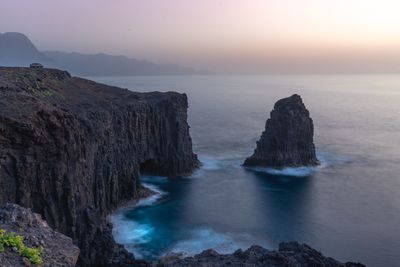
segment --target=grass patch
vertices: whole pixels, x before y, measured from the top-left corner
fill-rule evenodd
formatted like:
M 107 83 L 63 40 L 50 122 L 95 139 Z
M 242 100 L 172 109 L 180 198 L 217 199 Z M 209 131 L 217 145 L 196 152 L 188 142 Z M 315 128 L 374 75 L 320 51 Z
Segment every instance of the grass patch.
M 42 96 L 47 97 L 53 96 L 55 94 L 53 92 L 49 90 L 46 90 L 42 92 Z
M 5 247 L 9 247 L 18 249 L 20 255 L 29 259 L 30 262 L 34 264 L 39 265 L 43 264 L 43 260 L 42 260 L 41 256 L 43 249 L 44 248 L 31 248 L 26 246 L 23 241 L 23 237 L 14 233 L 15 232 L 8 232 L 4 229 L 0 229 L 0 253 L 5 251 Z
M 64 100 L 65 98 L 61 93 L 48 89 L 43 90 L 43 89 L 40 90 L 33 88 L 31 89 L 30 89 L 33 94 L 34 95 L 43 98 L 51 98 L 55 99 Z

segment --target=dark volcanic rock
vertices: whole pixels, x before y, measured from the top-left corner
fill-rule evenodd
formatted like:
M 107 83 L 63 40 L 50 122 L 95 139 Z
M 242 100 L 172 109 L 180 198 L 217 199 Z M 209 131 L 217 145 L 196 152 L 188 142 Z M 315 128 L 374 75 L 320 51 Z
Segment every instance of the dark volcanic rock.
M 279 247 L 279 251 L 271 251 L 259 246 L 253 246 L 245 251 L 239 250 L 231 254 L 220 254 L 213 250 L 207 250 L 193 257 L 182 258 L 177 254 L 168 255 L 160 260 L 158 267 L 220 267 L 225 266 L 240 267 L 244 266 L 253 267 L 306 267 L 310 266 L 321 267 L 360 267 L 364 266 L 363 264 L 350 262 L 346 263 L 342 263 L 328 257 L 326 257 L 319 252 L 304 244 L 300 244 L 296 242 L 289 243 L 281 243 Z
M 309 166 L 314 166 L 320 164 L 316 157 L 315 148 L 313 141 L 313 122 L 309 115 L 309 112 L 304 105 L 300 96 L 296 94 L 280 100 L 275 104 L 274 109 L 270 114 L 271 118 L 267 120 L 264 131 L 259 141 L 253 155 L 245 160 L 244 166 L 266 166 L 275 168 Z
M 13 232 L 23 237 L 24 239 L 24 244 L 29 247 L 42 247 L 43 249 L 41 255 L 44 266 L 75 266 L 79 253 L 79 248 L 72 244 L 72 239 L 51 229 L 39 214 L 34 213 L 29 209 L 23 208 L 15 204 L 7 204 L 0 208 L 0 228 L 5 230 L 8 232 Z M 9 248 L 6 248 L 6 252 L 0 253 L 0 266 L 5 267 L 12 267 L 25 266 L 23 257 L 22 257 L 16 252 Z
M 140 170 L 168 176 L 180 176 L 190 173 L 198 166 L 197 156 L 192 152 L 192 145 L 187 122 L 187 95 L 170 92 L 166 93 L 137 93 L 96 83 L 88 80 L 72 77 L 66 72 L 48 69 L 35 70 L 27 68 L 0 68 L 0 204 L 11 202 L 27 207 L 42 215 L 52 228 L 71 237 L 81 250 L 78 263 L 87 266 L 121 265 L 133 263 L 132 256 L 112 240 L 111 225 L 107 223 L 106 216 L 122 203 L 138 197 L 141 187 L 139 176 Z

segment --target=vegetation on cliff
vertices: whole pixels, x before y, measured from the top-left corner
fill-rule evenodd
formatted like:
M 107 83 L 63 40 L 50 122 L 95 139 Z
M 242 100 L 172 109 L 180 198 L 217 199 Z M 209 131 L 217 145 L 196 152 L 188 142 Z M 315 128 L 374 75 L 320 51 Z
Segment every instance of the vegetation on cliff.
M 41 255 L 43 248 L 39 247 L 40 248 L 32 248 L 25 245 L 23 241 L 23 237 L 13 232 L 8 232 L 5 230 L 0 228 L 0 253 L 4 252 L 6 248 L 6 247 L 15 248 L 16 248 L 21 256 L 28 258 L 30 262 L 37 265 L 41 265 L 43 262 Z

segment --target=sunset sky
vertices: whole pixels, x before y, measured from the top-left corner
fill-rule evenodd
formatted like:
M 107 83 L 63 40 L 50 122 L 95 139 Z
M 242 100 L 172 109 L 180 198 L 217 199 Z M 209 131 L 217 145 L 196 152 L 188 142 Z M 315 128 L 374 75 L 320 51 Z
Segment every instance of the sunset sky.
M 83 0 L 56 1 L 52 0 L 0 0 L 0 32 L 16 31 L 24 33 L 33 41 L 40 50 L 55 50 L 94 53 L 101 52 L 158 61 L 185 63 L 207 61 L 211 59 L 227 62 L 250 62 L 254 65 L 261 64 L 266 60 L 282 58 L 298 61 L 311 60 L 334 60 L 354 58 L 361 58 L 378 64 L 398 66 L 400 59 L 400 1 L 391 0 L 271 0 Z

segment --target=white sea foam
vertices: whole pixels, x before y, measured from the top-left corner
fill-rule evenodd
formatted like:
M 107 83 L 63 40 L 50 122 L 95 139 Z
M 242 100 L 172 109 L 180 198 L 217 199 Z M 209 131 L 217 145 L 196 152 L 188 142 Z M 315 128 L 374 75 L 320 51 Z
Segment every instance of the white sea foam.
M 272 175 L 283 176 L 289 176 L 304 177 L 309 176 L 317 172 L 320 167 L 319 166 L 317 167 L 308 167 L 288 168 L 278 169 L 262 167 L 245 167 L 248 169 L 258 172 L 262 172 L 267 173 Z
M 204 175 L 205 172 L 210 171 L 215 171 L 221 169 L 222 167 L 221 161 L 215 158 L 207 156 L 199 156 L 199 160 L 201 164 L 201 167 L 193 173 L 190 177 L 195 178 L 193 177 L 198 177 Z
M 142 183 L 143 186 L 149 189 L 154 192 L 156 193 L 146 198 L 141 199 L 137 202 L 135 206 L 137 207 L 150 206 L 156 204 L 156 202 L 167 195 L 167 193 L 161 190 L 156 186 L 152 184 L 146 183 Z
M 210 171 L 215 170 L 221 169 L 222 167 L 220 162 L 218 159 L 206 156 L 199 156 L 199 159 L 201 163 L 202 164 L 201 169 Z
M 187 256 L 191 256 L 200 253 L 206 249 L 213 249 L 220 253 L 231 253 L 241 248 L 244 249 L 250 246 L 253 239 L 248 237 L 246 238 L 250 241 L 237 240 L 238 238 L 234 238 L 234 236 L 229 234 L 223 234 L 215 231 L 209 228 L 202 228 L 200 229 L 192 230 L 189 238 L 183 240 L 176 243 L 167 253 L 173 252 L 177 253 L 181 253 Z
M 125 217 L 122 212 L 112 216 L 110 219 L 113 225 L 113 236 L 116 242 L 123 245 L 129 252 L 134 253 L 136 258 L 142 258 L 144 256 L 140 250 L 135 247 L 138 245 L 144 244 L 150 242 L 151 242 L 151 236 L 155 229 L 149 224 L 140 224 L 136 222 Z
M 144 224 L 136 222 L 130 219 L 125 216 L 126 212 L 131 209 L 137 207 L 143 207 L 148 206 L 155 205 L 159 199 L 163 198 L 167 193 L 159 189 L 156 185 L 148 183 L 143 183 L 143 186 L 156 193 L 150 196 L 150 197 L 139 200 L 133 207 L 125 207 L 121 209 L 110 217 L 110 220 L 113 225 L 113 235 L 116 242 L 125 246 L 126 249 L 134 254 L 136 258 L 144 258 L 143 252 L 135 246 L 143 244 L 151 242 L 151 237 L 154 231 L 154 227 L 150 224 Z M 143 180 L 153 181 L 154 177 L 152 176 L 148 176 Z M 157 177 L 161 180 L 167 178 L 161 177 Z
M 279 169 L 264 167 L 257 166 L 251 167 L 245 167 L 245 168 L 253 171 L 267 173 L 272 175 L 283 176 L 305 177 L 310 176 L 331 164 L 332 163 L 328 161 L 328 158 L 332 158 L 332 156 L 325 153 L 317 153 L 317 157 L 320 161 L 320 165 L 311 167 L 291 167 Z

